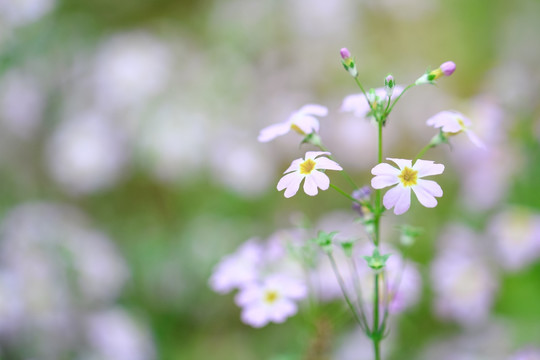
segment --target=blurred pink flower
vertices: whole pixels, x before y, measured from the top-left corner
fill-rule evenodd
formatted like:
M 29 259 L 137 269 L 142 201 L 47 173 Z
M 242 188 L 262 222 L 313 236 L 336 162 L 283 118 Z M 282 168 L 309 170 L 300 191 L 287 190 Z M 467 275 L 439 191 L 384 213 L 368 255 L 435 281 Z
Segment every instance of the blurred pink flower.
M 247 284 L 253 282 L 258 279 L 260 271 L 261 262 L 263 257 L 263 246 L 254 239 L 250 239 L 240 246 L 235 253 L 226 256 L 215 267 L 212 275 L 209 280 L 210 287 L 215 291 L 222 294 L 228 293 L 234 289 L 241 288 Z
M 495 254 L 500 262 L 501 266 L 507 270 L 515 271 L 520 270 L 540 258 L 540 214 L 534 213 L 530 210 L 520 207 L 511 207 L 498 214 L 494 217 L 489 225 L 488 231 L 495 244 Z
M 330 184 L 330 180 L 326 174 L 317 170 L 342 170 L 340 165 L 326 157 L 318 157 L 324 155 L 330 155 L 330 152 L 308 151 L 304 158 L 297 159 L 293 161 L 288 169 L 284 173 L 285 175 L 280 180 L 277 185 L 277 190 L 280 191 L 286 189 L 284 194 L 286 198 L 290 198 L 296 194 L 300 186 L 301 182 L 305 179 L 303 189 L 307 195 L 314 196 L 318 194 L 318 187 L 322 190 L 327 190 Z
M 439 128 L 448 135 L 455 135 L 460 133 L 465 132 L 473 144 L 480 148 L 485 148 L 484 144 L 470 128 L 471 124 L 472 124 L 470 120 L 462 114 L 458 112 L 454 111 L 441 111 L 427 120 L 427 125 Z
M 533 347 L 529 348 L 523 349 L 515 353 L 510 357 L 509 356 L 508 360 L 540 360 L 540 348 L 531 348 Z
M 254 327 L 262 327 L 270 322 L 281 323 L 297 312 L 297 306 L 295 300 L 302 300 L 307 294 L 307 289 L 304 283 L 298 280 L 282 275 L 271 275 L 260 283 L 255 282 L 248 285 L 241 290 L 237 295 L 235 299 L 237 304 L 243 308 L 241 316 L 243 322 Z
M 325 117 L 328 113 L 328 109 L 324 106 L 313 104 L 309 104 L 304 106 L 299 110 L 295 112 L 284 122 L 271 125 L 261 130 L 257 140 L 264 143 L 272 140 L 279 136 L 286 135 L 290 130 L 294 130 L 302 135 L 306 135 L 315 132 L 316 134 L 319 130 L 319 120 L 314 116 Z
M 404 213 L 410 208 L 410 201 L 411 189 L 413 190 L 421 204 L 429 208 L 435 207 L 437 204 L 435 197 L 441 197 L 443 194 L 441 187 L 435 182 L 430 180 L 421 180 L 422 177 L 441 174 L 444 170 L 444 165 L 440 164 L 436 164 L 432 161 L 422 160 L 418 159 L 412 167 L 412 160 L 388 158 L 399 166 L 398 169 L 386 163 L 382 163 L 375 166 L 371 172 L 375 176 L 371 182 L 372 187 L 376 189 L 380 189 L 397 184 L 394 188 L 390 189 L 385 195 L 383 199 L 384 206 L 388 209 L 394 208 L 394 214 L 399 215 Z

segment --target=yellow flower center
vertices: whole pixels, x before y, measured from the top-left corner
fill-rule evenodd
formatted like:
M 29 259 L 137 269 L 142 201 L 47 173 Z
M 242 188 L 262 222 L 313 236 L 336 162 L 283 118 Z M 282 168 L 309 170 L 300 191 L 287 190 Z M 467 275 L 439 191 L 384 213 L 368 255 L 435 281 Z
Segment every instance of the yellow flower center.
M 273 290 L 267 290 L 264 296 L 264 301 L 269 304 L 271 304 L 275 302 L 279 297 L 279 295 L 277 291 Z
M 295 124 L 291 124 L 290 128 L 295 131 L 301 135 L 306 135 L 304 131 L 299 127 Z
M 417 184 L 418 175 L 418 171 L 412 169 L 408 167 L 405 167 L 402 171 L 400 175 L 398 177 L 401 181 L 401 182 L 405 187 L 412 186 Z
M 300 173 L 303 174 L 307 175 L 311 173 L 313 171 L 316 164 L 316 162 L 311 159 L 307 159 L 307 160 L 300 164 Z

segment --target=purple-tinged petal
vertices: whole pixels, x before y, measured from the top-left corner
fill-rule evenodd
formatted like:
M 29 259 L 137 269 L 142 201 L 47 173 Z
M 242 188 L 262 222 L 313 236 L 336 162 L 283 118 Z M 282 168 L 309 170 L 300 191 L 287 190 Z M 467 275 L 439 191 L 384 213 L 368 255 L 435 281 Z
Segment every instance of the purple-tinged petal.
M 316 160 L 315 170 L 316 169 L 334 170 L 338 171 L 343 170 L 341 166 L 339 164 L 332 160 L 325 157 L 321 157 Z
M 412 169 L 418 171 L 418 177 L 421 178 L 427 176 L 437 175 L 442 174 L 445 168 L 443 164 L 435 164 L 433 161 L 417 159 Z
M 319 120 L 313 117 L 308 115 L 301 114 L 299 115 L 294 117 L 292 120 L 291 124 L 295 125 L 299 128 L 306 134 L 308 134 L 319 131 Z
M 443 196 L 443 191 L 439 184 L 434 181 L 430 180 L 419 179 L 417 182 L 417 186 L 422 188 L 432 195 L 432 196 L 439 197 Z
M 316 104 L 307 104 L 298 110 L 298 113 L 302 114 L 306 114 L 318 116 L 323 117 L 327 115 L 328 113 L 328 108 L 324 106 Z
M 294 196 L 297 192 L 300 186 L 303 176 L 295 172 L 283 176 L 277 186 L 278 192 L 286 188 L 284 195 L 287 198 Z
M 410 207 L 410 196 L 411 188 L 409 187 L 405 187 L 401 193 L 401 195 L 396 204 L 394 208 L 394 212 L 396 215 L 400 215 L 406 212 Z
M 403 159 L 392 158 L 388 158 L 386 159 L 392 161 L 398 165 L 401 170 L 402 170 L 406 167 L 412 168 L 412 162 L 411 160 Z
M 305 193 L 310 196 L 314 196 L 318 194 L 318 188 L 316 183 L 312 176 L 310 175 L 311 176 L 306 176 L 303 188 Z
M 267 309 L 268 318 L 275 323 L 283 323 L 287 318 L 296 314 L 297 310 L 297 306 L 294 302 L 287 299 L 281 299 L 274 304 L 271 308 Z
M 442 128 L 442 131 L 450 133 L 456 133 L 462 131 L 462 126 L 458 123 L 458 118 L 461 114 L 450 111 L 441 111 L 435 115 L 430 118 L 426 121 L 427 125 L 432 126 L 436 128 Z
M 371 173 L 374 175 L 392 176 L 396 176 L 396 177 L 400 174 L 400 170 L 386 163 L 381 163 L 372 168 Z
M 299 166 L 303 161 L 304 163 L 304 159 L 300 158 L 292 161 L 290 167 L 282 173 L 284 174 L 288 173 L 292 171 L 297 171 L 299 170 Z
M 398 177 L 394 176 L 382 175 L 374 177 L 371 181 L 371 186 L 376 189 L 380 189 L 397 184 L 399 181 Z
M 485 144 L 481 141 L 475 133 L 470 130 L 467 130 L 465 131 L 468 137 L 474 145 L 482 149 L 486 149 L 486 148 Z
M 261 130 L 257 140 L 260 142 L 268 142 L 279 136 L 284 135 L 290 131 L 290 124 L 287 120 L 287 122 L 275 124 L 269 126 Z
M 310 159 L 314 160 L 317 157 L 323 155 L 330 155 L 330 152 L 318 151 L 307 151 L 305 155 L 305 160 Z
M 364 117 L 370 110 L 368 102 L 363 94 L 354 94 L 348 96 L 344 99 L 340 110 L 343 112 L 353 112 L 354 116 L 359 117 Z
M 384 205 L 386 209 L 390 209 L 395 206 L 401 195 L 405 190 L 405 188 L 399 185 L 387 191 L 383 199 L 383 205 Z
M 267 309 L 264 305 L 260 304 L 255 304 L 247 307 L 244 307 L 241 314 L 241 318 L 243 322 L 253 327 L 258 328 L 265 326 L 270 320 L 267 313 Z
M 307 177 L 310 177 L 321 190 L 327 190 L 329 187 L 330 181 L 328 176 L 322 172 L 315 170 L 311 172 L 311 174 Z
M 417 185 L 412 188 L 412 189 L 416 196 L 419 202 L 424 206 L 428 208 L 432 208 L 436 206 L 437 205 L 437 201 L 426 189 L 419 185 Z

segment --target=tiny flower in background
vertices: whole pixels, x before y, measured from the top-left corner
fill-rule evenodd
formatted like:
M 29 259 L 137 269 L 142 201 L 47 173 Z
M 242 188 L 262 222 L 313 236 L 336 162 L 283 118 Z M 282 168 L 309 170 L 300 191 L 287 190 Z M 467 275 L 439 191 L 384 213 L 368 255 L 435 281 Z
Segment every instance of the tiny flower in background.
M 383 199 L 383 203 L 387 210 L 394 207 L 394 214 L 399 215 L 404 213 L 410 208 L 410 197 L 411 189 L 413 190 L 421 204 L 429 208 L 435 207 L 437 204 L 435 197 L 441 197 L 443 194 L 441 187 L 435 182 L 430 180 L 421 180 L 422 177 L 441 174 L 444 170 L 444 165 L 440 164 L 436 164 L 432 161 L 422 160 L 418 159 L 412 167 L 412 160 L 387 158 L 400 166 L 398 169 L 386 163 L 382 163 L 375 166 L 371 172 L 375 176 L 371 182 L 373 188 L 380 189 L 397 184 L 394 188 L 390 189 L 385 195 Z
M 448 76 L 452 75 L 456 68 L 455 62 L 448 61 L 442 64 L 441 64 L 439 68 L 423 75 L 418 79 L 417 79 L 415 83 L 416 85 L 427 84 L 434 84 L 434 81 L 444 76 Z
M 523 349 L 515 353 L 510 357 L 509 356 L 508 360 L 540 360 L 540 348 L 534 348 L 530 347 L 532 348 Z
M 368 203 L 372 192 L 371 188 L 368 186 L 363 186 L 362 188 L 354 190 L 351 196 L 361 202 L 364 203 Z M 356 202 L 353 202 L 352 207 L 358 214 L 362 217 L 370 215 L 370 210 L 366 205 L 360 204 Z
M 209 281 L 210 287 L 215 291 L 222 294 L 228 293 L 234 289 L 243 287 L 246 284 L 254 282 L 258 278 L 263 254 L 263 246 L 254 239 L 250 239 L 238 248 L 236 252 L 223 258 L 219 264 L 215 267 L 212 275 Z
M 243 322 L 254 327 L 262 327 L 270 322 L 279 323 L 283 323 L 287 318 L 297 313 L 297 306 L 294 300 L 302 300 L 307 294 L 307 289 L 304 283 L 298 280 L 282 275 L 271 275 L 265 279 L 262 283 L 252 283 L 241 290 L 237 295 L 235 299 L 237 304 L 243 308 L 241 316 Z
M 501 265 L 505 269 L 509 271 L 519 271 L 540 258 L 540 214 L 535 213 L 526 208 L 518 207 L 511 207 L 496 215 L 490 223 L 488 227 L 488 232 L 495 245 L 495 254 Z
M 330 155 L 330 152 L 324 152 L 310 151 L 305 154 L 305 159 L 301 158 L 293 161 L 288 169 L 283 174 L 287 174 L 281 178 L 277 186 L 278 192 L 286 188 L 284 195 L 287 199 L 293 196 L 297 193 L 301 183 L 305 178 L 303 189 L 307 195 L 314 196 L 318 194 L 318 187 L 322 190 L 327 190 L 330 184 L 330 180 L 326 174 L 318 170 L 342 170 L 341 166 L 334 161 L 324 157 L 318 157 L 322 155 Z
M 484 144 L 470 128 L 472 123 L 469 119 L 459 112 L 453 111 L 442 111 L 431 117 L 426 122 L 428 126 L 439 128 L 444 132 L 445 136 L 450 136 L 465 132 L 473 144 L 480 148 L 485 148 Z
M 351 55 L 350 51 L 346 48 L 342 48 L 340 51 L 340 54 L 342 58 L 342 63 L 345 69 L 349 72 L 351 76 L 356 77 L 358 76 L 358 73 L 354 60 Z
M 319 120 L 313 116 L 325 117 L 328 113 L 328 109 L 321 105 L 309 104 L 304 106 L 294 113 L 284 122 L 271 125 L 261 130 L 257 140 L 260 142 L 268 142 L 279 136 L 287 134 L 290 130 L 294 130 L 304 136 L 313 133 L 317 133 L 319 130 Z

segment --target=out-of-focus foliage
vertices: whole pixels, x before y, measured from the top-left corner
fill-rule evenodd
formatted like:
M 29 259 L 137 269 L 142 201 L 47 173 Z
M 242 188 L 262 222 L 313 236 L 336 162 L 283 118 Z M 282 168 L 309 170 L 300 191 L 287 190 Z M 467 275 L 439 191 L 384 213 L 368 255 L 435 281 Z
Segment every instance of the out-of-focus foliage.
M 425 86 L 406 94 L 394 111 L 385 132 L 385 155 L 412 158 L 434 133 L 424 122 L 443 108 L 466 113 L 490 151 L 480 152 L 463 138 L 452 140 L 452 149 L 436 148 L 429 158 L 447 166 L 440 183 L 445 192 L 435 211 L 413 204 L 406 221 L 426 228 L 408 254 L 419 267 L 424 286 L 419 304 L 393 321 L 391 335 L 385 344 L 388 359 L 504 359 L 525 346 L 540 346 L 540 266 L 536 246 L 540 208 L 540 110 L 537 99 L 540 88 L 540 5 L 537 1 L 393 0 L 196 1 L 151 0 L 0 0 L 0 350 L 5 359 L 223 359 L 301 359 L 324 337 L 336 359 L 369 359 L 369 343 L 357 332 L 340 302 L 325 304 L 319 311 L 333 316 L 309 325 L 302 311 L 284 324 L 252 329 L 242 323 L 232 295 L 218 296 L 207 284 L 215 264 L 253 235 L 266 238 L 276 230 L 298 223 L 299 213 L 320 227 L 337 210 L 353 213 L 348 202 L 327 191 L 313 198 L 301 194 L 286 200 L 274 187 L 291 160 L 304 155 L 292 133 L 265 145 L 256 141 L 260 128 L 283 120 L 307 102 L 323 104 L 331 111 L 321 122 L 321 135 L 337 159 L 364 185 L 370 182 L 369 170 L 376 164 L 375 131 L 369 122 L 339 111 L 343 97 L 359 92 L 340 63 L 339 49 L 345 45 L 354 53 L 360 78 L 366 87 L 382 87 L 389 71 L 401 86 L 412 82 L 428 69 L 452 59 L 457 65 L 456 73 L 435 87 Z M 385 215 L 384 241 L 396 243 L 399 237 L 392 214 Z M 462 317 L 463 296 L 479 309 L 477 318 Z

